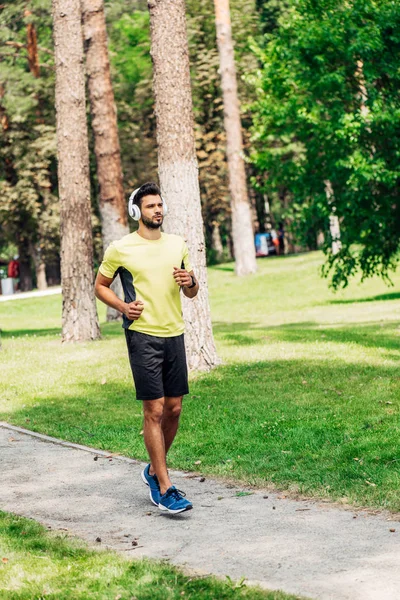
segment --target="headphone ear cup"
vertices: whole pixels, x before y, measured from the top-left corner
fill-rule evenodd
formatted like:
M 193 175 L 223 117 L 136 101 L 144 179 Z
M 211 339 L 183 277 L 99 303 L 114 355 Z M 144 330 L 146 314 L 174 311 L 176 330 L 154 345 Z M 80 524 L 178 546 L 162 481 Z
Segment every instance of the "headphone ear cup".
M 168 212 L 168 208 L 167 204 L 162 196 L 163 206 L 163 214 L 164 218 L 166 216 Z
M 128 205 L 128 212 L 131 218 L 136 221 L 139 221 L 141 217 L 141 212 L 139 206 L 134 203 L 134 199 L 137 192 L 140 188 L 137 188 L 137 189 L 133 191 L 129 198 Z

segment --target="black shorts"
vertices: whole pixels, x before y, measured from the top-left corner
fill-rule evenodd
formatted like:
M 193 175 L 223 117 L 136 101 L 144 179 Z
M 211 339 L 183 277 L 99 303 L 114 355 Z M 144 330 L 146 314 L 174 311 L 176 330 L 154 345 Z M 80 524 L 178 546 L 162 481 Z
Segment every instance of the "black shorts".
M 182 396 L 189 393 L 188 382 L 188 375 L 184 342 L 184 335 L 163 338 L 149 335 L 127 329 L 125 331 L 130 363 L 135 384 L 137 400 L 154 400 L 165 396 L 174 397 Z

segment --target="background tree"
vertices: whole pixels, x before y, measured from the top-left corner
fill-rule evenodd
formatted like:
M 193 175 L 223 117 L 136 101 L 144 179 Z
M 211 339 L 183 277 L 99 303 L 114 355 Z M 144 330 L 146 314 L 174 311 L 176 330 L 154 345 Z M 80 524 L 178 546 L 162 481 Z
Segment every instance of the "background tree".
M 0 149 L 0 220 L 4 234 L 4 242 L 13 254 L 17 248 L 21 265 L 20 289 L 25 290 L 32 289 L 32 271 L 36 271 L 36 284 L 45 287 L 45 263 L 49 277 L 55 276 L 50 271 L 58 269 L 59 234 L 58 229 L 59 213 L 56 192 L 57 187 L 53 84 L 54 80 L 52 68 L 53 61 L 51 48 L 51 23 L 50 12 L 37 0 L 31 0 L 30 11 L 26 10 L 26 1 L 5 2 L 0 9 L 1 38 L 0 87 L 1 140 Z M 41 37 L 41 46 L 36 40 Z
M 193 267 L 200 284 L 199 295 L 193 300 L 183 299 L 184 316 L 187 327 L 186 339 L 188 362 L 190 369 L 208 369 L 217 364 L 218 359 L 213 338 L 208 298 L 205 249 L 198 179 L 198 170 L 195 149 L 189 63 L 184 0 L 149 0 L 151 31 L 151 50 L 154 68 L 154 79 L 153 84 L 157 125 L 158 156 L 159 174 L 162 191 L 168 200 L 169 214 L 165 222 L 165 231 L 181 235 L 187 240 Z
M 124 194 L 116 110 L 112 85 L 108 53 L 106 25 L 103 0 L 82 0 L 82 14 L 86 59 L 86 66 L 91 113 L 91 123 L 94 134 L 94 149 L 96 157 L 97 171 L 97 176 L 99 187 L 99 205 L 103 245 L 104 251 L 111 242 L 129 234 L 126 204 Z M 122 297 L 122 287 L 119 277 L 112 283 L 112 287 L 117 296 Z M 107 321 L 120 318 L 120 313 L 114 309 L 107 307 Z
M 53 13 L 56 77 L 57 142 L 59 192 L 61 207 L 61 270 L 63 294 L 62 327 L 62 341 L 76 341 L 97 339 L 100 335 L 94 292 L 93 257 L 89 171 L 88 143 L 86 117 L 85 82 L 83 67 L 83 44 L 81 24 L 80 0 L 53 0 Z
M 397 159 L 400 149 L 400 121 L 399 76 L 400 38 L 399 33 L 400 5 L 383 0 L 356 0 L 339 5 L 332 0 L 324 0 L 318 3 L 302 0 L 292 6 L 258 55 L 264 65 L 259 82 L 258 100 L 253 107 L 254 121 L 255 163 L 265 178 L 264 188 L 268 194 L 289 197 L 297 237 L 312 247 L 319 231 L 324 231 L 327 260 L 323 274 L 332 276 L 331 283 L 335 288 L 347 285 L 350 277 L 360 270 L 365 278 L 377 273 L 386 279 L 397 263 L 400 238 L 399 164 Z M 333 254 L 329 223 L 333 202 L 340 225 L 340 251 Z M 326 194 L 326 181 L 330 182 L 334 194 Z M 359 68 L 361 60 L 363 67 L 361 75 Z
M 238 276 L 256 272 L 256 264 L 252 218 L 248 197 L 245 170 L 243 156 L 243 147 L 240 116 L 237 91 L 236 74 L 233 50 L 229 4 L 229 0 L 214 0 L 217 32 L 217 37 L 220 60 L 220 67 L 224 107 L 224 119 L 226 138 L 227 157 L 229 173 L 229 184 L 231 199 L 232 227 L 232 234 L 235 258 L 235 271 Z

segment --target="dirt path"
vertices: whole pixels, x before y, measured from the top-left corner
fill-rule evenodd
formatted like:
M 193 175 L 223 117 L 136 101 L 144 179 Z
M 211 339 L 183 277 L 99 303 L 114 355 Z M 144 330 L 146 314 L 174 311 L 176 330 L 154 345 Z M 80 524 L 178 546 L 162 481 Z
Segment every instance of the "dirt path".
M 99 536 L 102 546 L 115 549 L 133 557 L 144 556 L 167 559 L 175 564 L 199 571 L 238 579 L 244 577 L 269 589 L 278 589 L 316 599 L 333 600 L 400 600 L 400 522 L 390 521 L 386 515 L 375 516 L 338 509 L 311 502 L 290 500 L 269 492 L 260 492 L 244 495 L 245 490 L 224 485 L 207 478 L 204 482 L 181 472 L 172 472 L 172 478 L 177 487 L 186 491 L 194 506 L 194 510 L 174 517 L 162 513 L 149 502 L 147 489 L 140 480 L 141 463 L 122 457 L 110 457 L 103 452 L 63 442 L 0 423 L 0 509 L 33 518 L 55 529 L 64 528 L 93 544 Z M 133 537 L 138 538 L 140 546 L 133 548 L 130 542 Z

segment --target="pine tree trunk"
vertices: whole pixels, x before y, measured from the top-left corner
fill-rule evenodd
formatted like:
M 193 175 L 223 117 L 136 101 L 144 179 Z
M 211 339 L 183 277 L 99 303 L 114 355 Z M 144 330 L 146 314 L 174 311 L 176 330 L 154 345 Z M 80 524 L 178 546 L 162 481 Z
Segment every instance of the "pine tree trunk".
M 216 19 L 217 39 L 220 61 L 221 84 L 223 93 L 224 111 L 224 120 L 227 142 L 227 155 L 232 212 L 232 233 L 234 248 L 236 274 L 240 276 L 256 272 L 257 268 L 256 262 L 252 214 L 247 191 L 245 167 L 243 157 L 243 144 L 237 87 L 230 17 L 229 0 L 214 0 Z
M 199 293 L 193 301 L 182 297 L 184 318 L 186 325 L 186 344 L 188 364 L 191 370 L 207 370 L 219 363 L 213 337 L 208 294 L 204 234 L 201 210 L 197 160 L 195 151 L 191 91 L 184 0 L 149 0 L 148 5 L 150 13 L 151 35 L 151 52 L 153 61 L 154 77 L 153 84 L 157 125 L 158 159 L 160 183 L 163 195 L 167 198 L 169 213 L 165 221 L 165 231 L 180 235 L 186 239 L 194 271 L 200 285 Z
M 82 11 L 89 95 L 97 165 L 97 173 L 99 184 L 99 206 L 101 218 L 104 251 L 111 242 L 129 234 L 126 203 L 124 197 L 122 168 L 121 163 L 116 110 L 112 86 L 103 0 L 82 0 Z M 115 320 L 121 318 L 121 314 L 113 308 L 107 307 L 107 321 Z M 112 288 L 117 295 L 122 298 L 122 289 L 119 277 L 112 283 Z
M 58 171 L 58 179 L 61 210 L 61 276 L 63 295 L 62 324 L 62 341 L 78 341 L 98 339 L 100 335 L 94 292 L 93 253 L 91 218 L 88 143 L 86 118 L 85 83 L 83 67 L 83 49 L 80 0 L 53 0 L 53 13 L 56 75 L 56 99 Z
M 33 23 L 28 23 L 27 28 L 27 40 L 28 62 L 30 71 L 35 78 L 40 78 L 40 71 L 38 49 L 36 28 Z M 46 266 L 41 256 L 40 248 L 42 240 L 40 239 L 38 244 L 36 245 L 32 243 L 30 245 L 31 254 L 35 268 L 36 280 L 37 287 L 40 291 L 47 289 Z M 37 95 L 38 103 L 36 110 L 36 119 L 37 123 L 43 122 L 42 117 L 41 104 L 40 99 Z M 23 16 L 27 17 L 32 14 L 30 10 L 26 9 Z

